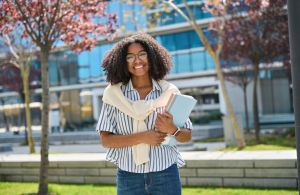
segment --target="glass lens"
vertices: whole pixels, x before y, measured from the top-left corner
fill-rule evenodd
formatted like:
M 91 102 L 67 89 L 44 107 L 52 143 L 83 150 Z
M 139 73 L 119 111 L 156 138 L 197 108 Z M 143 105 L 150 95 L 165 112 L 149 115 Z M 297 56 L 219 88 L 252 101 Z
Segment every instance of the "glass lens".
M 147 52 L 143 51 L 139 52 L 139 53 L 135 55 L 136 54 L 128 54 L 126 57 L 126 61 L 129 63 L 133 63 L 136 59 L 137 56 L 139 59 L 144 61 L 147 60 Z
M 138 54 L 139 59 L 144 60 L 148 59 L 147 58 L 147 52 L 143 52 L 145 51 L 141 52 Z
M 126 61 L 130 63 L 132 63 L 135 59 L 135 55 L 131 54 L 128 54 L 126 57 Z

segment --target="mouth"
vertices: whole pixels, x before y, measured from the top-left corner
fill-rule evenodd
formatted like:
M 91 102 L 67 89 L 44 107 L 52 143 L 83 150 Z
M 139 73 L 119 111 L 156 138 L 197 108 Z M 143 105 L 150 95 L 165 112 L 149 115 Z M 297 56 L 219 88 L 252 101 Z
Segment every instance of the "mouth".
M 133 69 L 139 69 L 143 68 L 143 65 L 138 65 L 133 67 L 135 68 Z

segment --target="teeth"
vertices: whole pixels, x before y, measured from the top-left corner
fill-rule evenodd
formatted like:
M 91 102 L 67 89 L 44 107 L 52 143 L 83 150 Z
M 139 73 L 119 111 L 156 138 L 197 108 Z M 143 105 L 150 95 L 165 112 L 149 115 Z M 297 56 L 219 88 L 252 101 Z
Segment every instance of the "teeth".
M 133 68 L 138 69 L 144 67 L 142 66 L 136 66 Z

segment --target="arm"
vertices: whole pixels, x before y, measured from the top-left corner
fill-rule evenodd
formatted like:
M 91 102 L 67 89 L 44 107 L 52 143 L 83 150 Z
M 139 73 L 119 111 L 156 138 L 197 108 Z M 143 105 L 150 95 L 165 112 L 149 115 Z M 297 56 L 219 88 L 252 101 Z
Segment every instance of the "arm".
M 155 145 L 158 146 L 163 142 L 166 135 L 165 133 L 157 132 L 159 131 L 149 130 L 151 131 L 146 131 L 138 133 L 127 135 L 117 135 L 110 132 L 102 131 L 100 133 L 100 138 L 104 147 L 111 148 L 117 148 L 131 146 L 143 143 L 151 145 Z
M 173 122 L 173 116 L 170 114 L 166 112 L 165 112 L 161 114 L 159 112 L 155 123 L 155 128 L 156 128 L 161 132 L 166 133 L 172 135 L 176 132 L 177 128 L 175 124 Z M 180 132 L 177 133 L 176 136 L 175 135 L 177 141 L 182 142 L 186 142 L 190 141 L 192 136 L 191 131 L 190 129 L 184 128 L 180 128 Z
M 177 133 L 176 136 L 175 135 L 177 141 L 182 142 L 187 142 L 191 140 L 192 136 L 191 130 L 186 128 L 180 128 L 180 132 Z M 173 131 L 173 134 L 175 131 L 177 130 Z

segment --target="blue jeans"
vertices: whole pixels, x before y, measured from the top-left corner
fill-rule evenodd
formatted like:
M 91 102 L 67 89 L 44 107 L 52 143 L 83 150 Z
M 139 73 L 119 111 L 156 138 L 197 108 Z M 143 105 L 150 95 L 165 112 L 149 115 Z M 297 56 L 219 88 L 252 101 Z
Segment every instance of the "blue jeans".
M 133 173 L 125 171 L 118 169 L 117 176 L 117 194 L 120 195 L 181 195 L 181 184 L 178 169 L 176 164 L 174 164 L 163 171 L 146 173 Z

